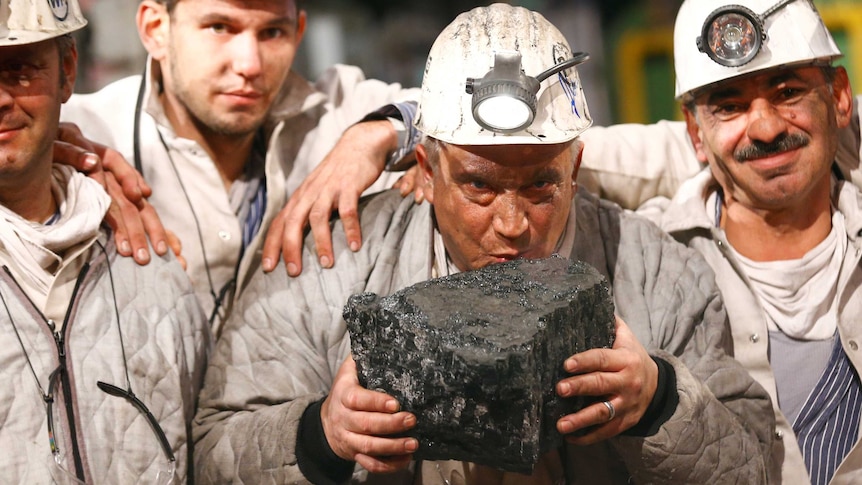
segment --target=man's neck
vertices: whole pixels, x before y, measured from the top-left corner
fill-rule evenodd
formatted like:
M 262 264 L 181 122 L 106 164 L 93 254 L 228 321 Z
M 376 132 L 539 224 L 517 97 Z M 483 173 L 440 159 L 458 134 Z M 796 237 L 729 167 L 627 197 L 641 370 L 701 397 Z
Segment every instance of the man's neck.
M 175 109 L 174 104 L 163 94 L 160 99 L 166 116 L 177 136 L 191 140 L 199 144 L 213 162 L 220 174 L 226 190 L 229 191 L 232 185 L 242 174 L 250 158 L 254 143 L 255 133 L 240 135 L 230 135 L 213 132 L 191 117 L 187 111 Z
M 26 220 L 41 224 L 55 214 L 58 208 L 51 187 L 51 174 L 50 169 L 45 175 L 37 177 L 31 176 L 20 177 L 27 180 L 0 180 L 0 204 Z
M 207 153 L 217 168 L 224 184 L 226 191 L 229 191 L 232 185 L 243 173 L 250 158 L 253 147 L 254 133 L 241 137 L 211 134 L 202 136 L 198 139 L 193 138 Z
M 787 209 L 771 211 L 757 211 L 734 202 L 724 203 L 721 219 L 721 226 L 725 231 L 728 241 L 738 253 L 754 261 L 771 261 L 799 259 L 825 239 L 832 230 L 831 200 L 827 197 L 821 197 L 816 200 Z

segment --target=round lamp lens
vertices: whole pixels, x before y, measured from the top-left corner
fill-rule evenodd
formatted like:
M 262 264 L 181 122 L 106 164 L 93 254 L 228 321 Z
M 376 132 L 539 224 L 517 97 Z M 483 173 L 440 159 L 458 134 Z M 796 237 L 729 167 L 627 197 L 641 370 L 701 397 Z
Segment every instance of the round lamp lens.
M 484 124 L 492 129 L 509 131 L 521 129 L 528 125 L 532 122 L 532 113 L 526 103 L 519 99 L 507 96 L 497 96 L 485 99 L 477 106 L 475 112 Z
M 720 15 L 713 19 L 708 28 L 707 41 L 707 49 L 718 63 L 728 66 L 736 66 L 744 64 L 751 60 L 757 53 L 760 47 L 760 33 L 753 20 L 744 14 L 734 12 Z

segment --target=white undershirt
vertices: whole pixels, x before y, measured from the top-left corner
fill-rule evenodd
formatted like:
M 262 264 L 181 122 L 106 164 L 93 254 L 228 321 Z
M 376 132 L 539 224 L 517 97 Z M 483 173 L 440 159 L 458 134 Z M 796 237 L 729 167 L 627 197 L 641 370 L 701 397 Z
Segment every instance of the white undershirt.
M 832 338 L 837 328 L 837 313 L 836 308 L 837 286 L 843 260 L 848 246 L 843 215 L 835 210 L 832 219 L 832 230 L 824 240 L 800 259 L 762 262 L 754 261 L 743 256 L 730 247 L 751 282 L 753 291 L 765 311 L 770 331 L 780 331 L 792 338 L 802 340 L 823 340 Z

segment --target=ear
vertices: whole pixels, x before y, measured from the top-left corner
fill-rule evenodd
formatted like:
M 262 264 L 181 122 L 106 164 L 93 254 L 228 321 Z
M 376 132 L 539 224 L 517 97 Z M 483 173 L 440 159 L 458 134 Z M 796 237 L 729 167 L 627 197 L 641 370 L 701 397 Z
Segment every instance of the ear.
M 153 0 L 143 0 L 139 5 L 136 16 L 136 22 L 140 39 L 143 45 L 148 52 L 155 60 L 160 61 L 164 59 L 167 49 L 170 32 L 170 18 L 166 6 Z
M 709 163 L 703 145 L 701 129 L 698 127 L 695 114 L 690 111 L 685 105 L 682 109 L 685 119 L 687 132 L 694 148 L 698 160 L 702 163 Z
M 299 46 L 303 38 L 305 32 L 306 26 L 307 16 L 305 10 L 299 10 L 297 18 L 297 25 L 295 34 L 296 42 L 296 46 Z
M 64 77 L 65 81 L 61 89 L 62 93 L 62 102 L 65 103 L 71 96 L 73 92 L 77 74 L 77 68 L 78 52 L 76 47 L 76 43 L 73 42 L 67 54 L 62 61 L 62 68 L 64 72 Z
M 584 147 L 584 143 L 578 138 L 572 146 L 574 161 L 574 169 L 572 175 L 572 179 L 573 187 L 577 187 L 577 178 L 579 171 L 581 165 Z
M 434 202 L 433 169 L 428 160 L 427 154 L 424 146 L 420 144 L 417 146 L 415 151 L 416 159 L 420 169 L 420 175 L 424 189 L 424 197 L 432 206 Z
M 835 77 L 832 84 L 832 92 L 835 102 L 835 111 L 837 126 L 841 128 L 847 127 L 851 121 L 852 115 L 853 97 L 852 90 L 846 69 L 839 66 L 836 70 Z

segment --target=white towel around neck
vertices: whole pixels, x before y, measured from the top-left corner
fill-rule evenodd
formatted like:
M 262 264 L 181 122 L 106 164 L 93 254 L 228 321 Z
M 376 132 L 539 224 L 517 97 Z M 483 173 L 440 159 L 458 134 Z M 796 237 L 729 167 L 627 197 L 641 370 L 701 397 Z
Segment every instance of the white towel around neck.
M 104 189 L 95 181 L 67 166 L 55 164 L 52 173 L 52 192 L 59 209 L 59 218 L 50 225 L 35 223 L 24 219 L 0 204 L 0 240 L 15 266 L 17 276 L 26 280 L 24 284 L 47 294 L 55 275 L 53 271 L 60 267 L 66 250 L 96 238 L 111 201 Z

